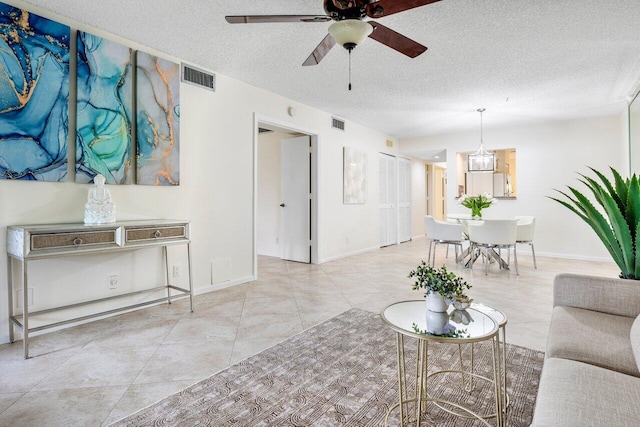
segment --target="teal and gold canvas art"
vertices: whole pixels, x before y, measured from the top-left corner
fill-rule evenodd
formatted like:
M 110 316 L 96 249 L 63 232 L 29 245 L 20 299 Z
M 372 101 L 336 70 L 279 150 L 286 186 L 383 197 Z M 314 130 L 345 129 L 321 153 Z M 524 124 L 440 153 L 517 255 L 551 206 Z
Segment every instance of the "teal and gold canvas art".
M 127 46 L 78 30 L 77 37 L 77 103 L 76 126 L 76 182 L 90 183 L 97 174 L 104 176 L 108 184 L 131 184 L 133 170 L 132 163 L 132 107 L 133 89 L 132 50 Z
M 0 2 L 0 179 L 55 181 L 66 181 L 68 173 L 67 146 L 68 130 L 70 30 L 67 26 Z
M 136 59 L 136 94 L 137 178 L 137 184 L 150 185 L 171 186 L 180 185 L 180 94 L 179 90 L 180 78 L 180 65 L 143 52 L 138 51 Z

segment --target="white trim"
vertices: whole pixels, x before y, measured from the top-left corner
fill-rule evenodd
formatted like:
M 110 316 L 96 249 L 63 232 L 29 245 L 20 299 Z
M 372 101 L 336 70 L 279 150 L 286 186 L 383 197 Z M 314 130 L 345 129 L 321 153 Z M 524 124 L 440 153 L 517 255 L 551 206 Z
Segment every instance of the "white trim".
M 333 261 L 344 258 L 368 252 L 371 252 L 376 251 L 382 249 L 378 246 L 374 246 L 367 248 L 363 249 L 352 252 L 346 253 L 339 255 L 322 259 L 319 263 L 320 264 Z
M 194 295 L 199 295 L 231 287 L 250 282 L 257 280 L 256 276 L 246 276 L 246 277 L 224 282 L 214 285 L 210 285 L 194 288 Z
M 605 262 L 609 262 L 613 263 L 613 260 L 609 257 L 594 257 L 586 256 L 571 254 L 564 254 L 545 252 L 540 252 L 536 251 L 536 258 L 542 257 L 555 258 L 561 259 L 590 261 Z M 525 249 L 525 245 L 519 245 L 518 255 L 522 254 L 531 256 L 531 250 L 528 248 Z
M 253 276 L 256 281 L 258 277 L 258 257 L 256 245 L 257 237 L 258 175 L 258 127 L 259 123 L 269 124 L 304 134 L 309 135 L 311 140 L 311 166 L 312 186 L 311 190 L 312 194 L 311 205 L 311 237 L 312 241 L 311 250 L 311 264 L 318 264 L 321 245 L 319 231 L 320 227 L 319 210 L 320 188 L 319 184 L 320 178 L 320 171 L 318 158 L 320 137 L 318 132 L 312 129 L 301 127 L 292 123 L 255 113 L 254 114 L 254 139 L 253 143 L 254 159 L 254 174 L 253 178 L 254 184 L 253 189 L 254 193 L 253 232 L 253 253 L 254 257 L 253 270 Z

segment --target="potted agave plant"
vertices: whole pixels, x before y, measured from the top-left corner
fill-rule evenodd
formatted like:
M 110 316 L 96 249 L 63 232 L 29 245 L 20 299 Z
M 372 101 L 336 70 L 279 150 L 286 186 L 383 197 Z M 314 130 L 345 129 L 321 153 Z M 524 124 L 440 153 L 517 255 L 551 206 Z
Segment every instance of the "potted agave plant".
M 603 184 L 594 179 L 581 174 L 582 179 L 579 179 L 592 193 L 601 210 L 595 207 L 591 200 L 573 187 L 567 186 L 571 194 L 558 190 L 568 201 L 550 197 L 575 213 L 591 227 L 603 243 L 615 262 L 621 270 L 620 278 L 640 280 L 640 248 L 635 244 L 640 233 L 640 183 L 638 178 L 635 174 L 630 178 L 624 179 L 615 169 L 611 168 L 614 179 L 613 183 L 599 171 L 590 168 Z
M 438 269 L 433 268 L 422 261 L 420 265 L 414 270 L 409 273 L 408 277 L 416 279 L 411 289 L 415 290 L 426 289 L 425 297 L 426 297 L 427 310 L 435 312 L 446 312 L 449 304 L 457 300 L 462 301 L 470 301 L 465 294 L 465 290 L 472 288 L 467 282 L 453 273 L 448 271 L 444 265 Z

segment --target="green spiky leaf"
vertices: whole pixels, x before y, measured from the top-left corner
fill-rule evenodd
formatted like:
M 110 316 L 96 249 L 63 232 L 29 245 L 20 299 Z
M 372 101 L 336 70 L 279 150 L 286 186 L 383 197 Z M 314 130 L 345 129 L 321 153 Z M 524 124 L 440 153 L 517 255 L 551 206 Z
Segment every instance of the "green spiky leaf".
M 557 190 L 566 200 L 550 197 L 553 200 L 561 204 L 576 214 L 592 228 L 621 270 L 623 278 L 640 278 L 640 246 L 637 240 L 640 235 L 640 181 L 635 175 L 626 181 L 615 169 L 611 168 L 614 178 L 613 183 L 602 173 L 594 169 L 590 168 L 603 184 L 590 177 L 580 174 L 582 179 L 577 179 L 589 189 L 596 203 L 601 209 L 597 208 L 588 197 L 573 187 L 568 186 L 568 193 Z

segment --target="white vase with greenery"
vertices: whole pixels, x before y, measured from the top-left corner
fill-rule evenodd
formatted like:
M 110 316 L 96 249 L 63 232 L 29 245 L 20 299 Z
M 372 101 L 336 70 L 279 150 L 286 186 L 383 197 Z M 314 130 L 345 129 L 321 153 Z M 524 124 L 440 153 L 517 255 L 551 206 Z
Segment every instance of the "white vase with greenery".
M 420 265 L 414 270 L 409 273 L 408 277 L 416 279 L 411 289 L 416 290 L 422 289 L 426 290 L 425 296 L 427 310 L 437 312 L 443 312 L 447 311 L 448 305 L 460 298 L 467 298 L 464 291 L 470 289 L 470 285 L 460 277 L 451 272 L 448 272 L 445 265 L 438 269 L 433 268 L 422 261 Z
M 428 311 L 437 312 L 446 312 L 448 308 L 448 304 L 445 301 L 443 296 L 436 292 L 428 292 L 426 296 L 426 306 Z

